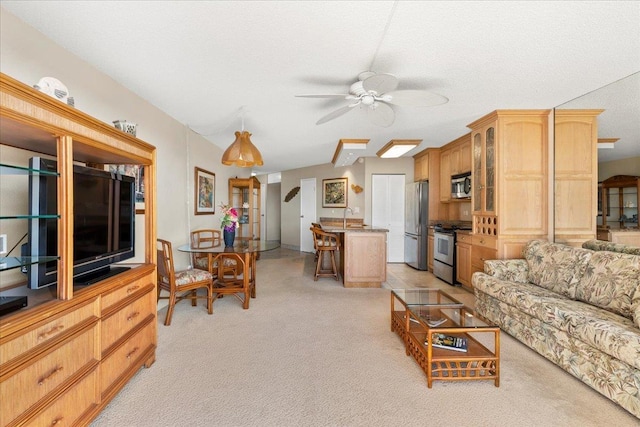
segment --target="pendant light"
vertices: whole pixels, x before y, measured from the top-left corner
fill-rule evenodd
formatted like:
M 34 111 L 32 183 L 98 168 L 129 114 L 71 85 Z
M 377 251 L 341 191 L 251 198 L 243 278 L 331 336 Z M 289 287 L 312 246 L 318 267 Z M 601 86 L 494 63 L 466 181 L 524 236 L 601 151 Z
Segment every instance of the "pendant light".
M 262 166 L 263 162 L 261 154 L 257 148 L 253 144 L 250 139 L 251 133 L 244 130 L 244 109 L 243 107 L 242 118 L 242 131 L 236 131 L 235 134 L 236 139 L 226 150 L 223 154 L 221 162 L 225 165 L 234 165 L 240 167 Z

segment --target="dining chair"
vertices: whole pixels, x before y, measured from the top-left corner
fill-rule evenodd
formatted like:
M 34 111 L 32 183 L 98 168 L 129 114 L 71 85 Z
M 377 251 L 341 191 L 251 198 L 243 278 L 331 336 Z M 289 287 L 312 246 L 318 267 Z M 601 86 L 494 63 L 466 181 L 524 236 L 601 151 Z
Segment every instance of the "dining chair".
M 336 251 L 338 251 L 340 246 L 340 241 L 337 234 L 325 232 L 319 228 L 311 227 L 311 230 L 314 234 L 314 240 L 315 248 L 317 253 L 316 268 L 314 276 L 314 280 L 317 281 L 319 277 L 333 277 L 338 281 L 338 272 L 335 255 Z M 326 262 L 330 262 L 330 268 L 322 265 Z M 325 253 L 327 254 L 328 260 L 325 260 Z
M 201 269 L 189 269 L 175 272 L 172 248 L 171 242 L 161 239 L 157 239 L 157 256 L 158 260 L 157 273 L 157 300 L 164 299 L 168 299 L 169 301 L 167 312 L 164 324 L 170 326 L 174 308 L 176 303 L 184 299 L 190 299 L 193 307 L 197 305 L 197 299 L 206 298 L 208 314 L 213 314 L 213 275 L 208 271 Z M 199 296 L 196 291 L 200 288 L 205 288 L 207 291 L 207 297 Z M 161 290 L 169 292 L 169 296 L 160 297 Z
M 219 246 L 223 244 L 221 231 L 216 229 L 202 229 L 198 230 L 195 230 L 190 233 L 191 247 L 194 248 L 210 248 Z M 198 252 L 191 252 L 192 264 L 195 268 L 206 270 L 213 274 L 214 278 L 217 277 L 218 269 L 216 257 L 214 253 Z M 232 259 L 225 259 L 225 269 L 231 270 L 235 271 L 236 267 Z
M 218 270 L 217 278 L 214 282 L 213 292 L 214 296 L 213 300 L 221 297 L 225 295 L 233 295 L 241 301 L 244 309 L 248 309 L 251 296 L 255 299 L 255 279 L 251 274 L 251 269 L 256 267 L 250 267 L 243 254 L 229 251 L 217 254 Z M 232 262 L 235 266 L 234 270 L 223 267 L 227 262 Z

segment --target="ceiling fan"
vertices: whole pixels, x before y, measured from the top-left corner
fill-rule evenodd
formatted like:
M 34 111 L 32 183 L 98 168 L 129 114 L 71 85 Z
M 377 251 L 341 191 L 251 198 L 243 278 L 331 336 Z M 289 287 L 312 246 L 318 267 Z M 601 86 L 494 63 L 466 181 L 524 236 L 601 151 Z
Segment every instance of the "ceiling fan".
M 390 74 L 367 71 L 358 74 L 358 81 L 350 85 L 349 94 L 338 94 L 296 95 L 297 97 L 318 98 L 343 98 L 352 102 L 348 105 L 332 112 L 319 119 L 315 124 L 320 125 L 347 113 L 357 106 L 365 108 L 370 119 L 376 126 L 389 127 L 395 121 L 395 113 L 389 104 L 401 106 L 419 107 L 440 105 L 449 101 L 446 97 L 423 90 L 396 90 L 399 83 L 396 77 Z

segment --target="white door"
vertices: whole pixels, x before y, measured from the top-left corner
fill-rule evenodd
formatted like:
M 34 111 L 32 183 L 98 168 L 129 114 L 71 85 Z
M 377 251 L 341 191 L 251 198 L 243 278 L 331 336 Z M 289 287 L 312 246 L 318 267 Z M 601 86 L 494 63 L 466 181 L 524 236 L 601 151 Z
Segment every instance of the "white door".
M 372 226 L 387 229 L 389 230 L 387 237 L 387 262 L 404 262 L 404 224 L 405 210 L 404 206 L 405 188 L 405 175 L 384 175 L 374 174 L 372 177 Z
M 311 223 L 316 221 L 316 178 L 300 179 L 300 251 L 314 253 L 314 244 L 311 231 L 310 232 Z

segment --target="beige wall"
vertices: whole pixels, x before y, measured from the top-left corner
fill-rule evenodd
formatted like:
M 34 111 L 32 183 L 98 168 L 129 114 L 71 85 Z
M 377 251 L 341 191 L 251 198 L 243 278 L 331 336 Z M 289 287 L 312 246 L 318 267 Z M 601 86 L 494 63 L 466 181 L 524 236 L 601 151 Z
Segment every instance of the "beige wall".
M 616 175 L 625 175 L 640 176 L 640 156 L 626 159 L 614 161 L 598 163 L 598 182 L 602 181 Z
M 216 205 L 228 200 L 228 177 L 248 177 L 249 170 L 225 166 L 219 162 L 223 149 L 208 141 L 122 86 L 117 82 L 61 47 L 21 21 L 4 9 L 0 9 L 0 71 L 28 85 L 33 85 L 46 76 L 55 77 L 65 84 L 74 98 L 77 109 L 111 125 L 113 120 L 126 120 L 138 124 L 137 137 L 157 147 L 157 206 L 158 237 L 170 240 L 177 246 L 188 241 L 189 230 L 200 228 L 220 228 L 220 217 L 218 208 L 215 215 L 194 215 L 193 191 L 194 166 L 216 173 Z M 26 230 L 26 224 L 18 225 L 17 229 L 6 231 L 7 225 L 3 224 L 3 233 L 11 234 L 13 243 L 23 234 L 22 229 Z M 8 154 L 13 150 L 3 146 L 1 161 L 9 160 L 15 156 L 28 158 L 29 154 Z M 176 265 L 180 269 L 190 263 L 186 254 L 176 252 Z M 220 145 L 225 146 L 233 142 L 234 137 L 231 132 Z M 0 275 L 0 285 L 8 284 L 12 280 Z M 137 260 L 142 260 L 142 248 L 136 245 Z M 22 190 L 26 198 L 27 187 Z
M 347 218 L 359 218 L 370 224 L 371 220 L 371 174 L 404 174 L 406 182 L 413 182 L 413 158 L 387 159 L 380 159 L 376 157 L 368 157 L 363 159 L 363 163 L 357 162 L 353 165 L 344 167 L 335 167 L 330 163 L 282 172 L 282 178 L 281 241 L 284 247 L 300 248 L 300 229 L 299 225 L 300 211 L 300 195 L 296 196 L 288 203 L 283 200 L 284 196 L 293 188 L 300 185 L 300 179 L 311 178 L 316 178 L 316 205 L 317 219 L 324 217 L 331 217 L 342 218 L 345 210 L 341 208 L 322 208 L 322 180 L 343 177 L 348 177 L 348 207 L 353 208 L 359 208 L 359 213 L 353 214 L 347 212 Z M 352 184 L 358 185 L 364 189 L 361 193 L 357 194 L 350 188 Z

